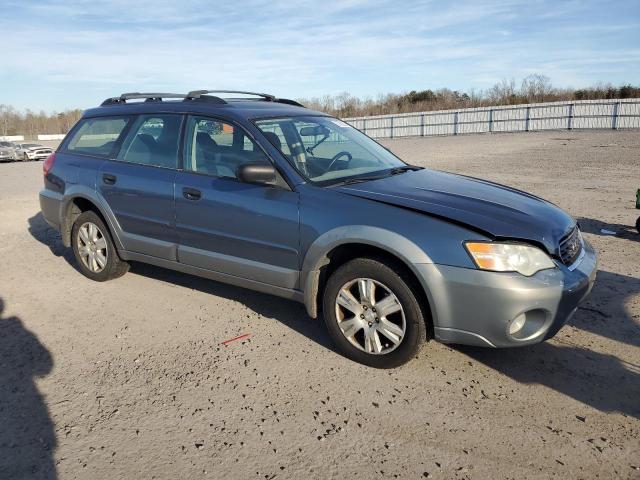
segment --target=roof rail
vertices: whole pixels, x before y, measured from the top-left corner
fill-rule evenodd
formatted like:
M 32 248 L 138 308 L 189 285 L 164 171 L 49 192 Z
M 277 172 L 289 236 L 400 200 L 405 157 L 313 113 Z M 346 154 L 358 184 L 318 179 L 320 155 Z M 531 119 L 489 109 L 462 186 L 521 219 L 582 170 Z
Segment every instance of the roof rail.
M 114 97 L 108 98 L 102 102 L 102 106 L 108 105 L 119 104 L 125 104 L 128 100 L 139 99 L 145 99 L 146 102 L 160 101 L 164 98 L 187 98 L 188 96 L 183 94 L 169 93 L 148 93 L 132 92 L 130 93 L 123 93 L 118 97 Z
M 269 94 L 252 92 L 245 91 L 225 90 L 196 90 L 188 93 L 186 96 L 191 99 L 197 99 L 204 95 L 212 93 L 227 93 L 234 94 L 251 95 L 261 97 L 268 101 L 276 101 L 275 96 Z
M 303 107 L 304 109 L 304 105 L 294 100 L 287 99 L 281 98 L 277 98 L 275 101 L 279 103 L 287 104 L 295 106 Z
M 295 106 L 304 107 L 305 106 L 296 101 L 288 99 L 277 98 L 273 95 L 269 94 L 245 91 L 225 90 L 197 90 L 187 93 L 187 99 L 192 99 L 196 100 L 202 98 L 212 98 L 207 95 L 211 93 L 234 94 L 251 95 L 260 97 L 267 101 L 292 105 Z
M 146 102 L 160 102 L 164 99 L 182 99 L 186 101 L 193 100 L 200 100 L 223 104 L 228 103 L 222 98 L 209 94 L 213 93 L 232 94 L 251 95 L 260 97 L 266 101 L 286 104 L 303 107 L 303 105 L 296 101 L 287 99 L 281 99 L 269 94 L 241 91 L 229 90 L 194 90 L 186 94 L 168 93 L 142 93 L 138 92 L 124 93 L 117 97 L 108 98 L 102 102 L 101 106 L 122 104 L 126 104 L 128 100 L 142 99 Z

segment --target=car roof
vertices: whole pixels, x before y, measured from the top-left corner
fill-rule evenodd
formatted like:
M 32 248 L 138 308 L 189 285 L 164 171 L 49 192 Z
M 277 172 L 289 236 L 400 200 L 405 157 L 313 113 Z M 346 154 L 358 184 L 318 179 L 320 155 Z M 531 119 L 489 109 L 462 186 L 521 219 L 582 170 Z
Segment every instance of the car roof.
M 89 117 L 138 114 L 167 113 L 184 113 L 210 115 L 219 115 L 238 120 L 247 120 L 261 118 L 297 116 L 328 116 L 327 114 L 287 103 L 265 100 L 235 100 L 227 99 L 222 103 L 213 102 L 202 99 L 167 100 L 146 101 L 130 103 L 114 103 L 86 110 L 83 116 Z

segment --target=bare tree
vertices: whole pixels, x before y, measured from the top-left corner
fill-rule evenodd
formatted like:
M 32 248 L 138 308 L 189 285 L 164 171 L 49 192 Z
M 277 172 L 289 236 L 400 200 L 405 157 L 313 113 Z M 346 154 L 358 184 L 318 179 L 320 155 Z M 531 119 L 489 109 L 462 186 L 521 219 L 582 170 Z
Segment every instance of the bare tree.
M 532 74 L 523 79 L 520 92 L 529 102 L 543 102 L 551 96 L 554 91 L 549 77 L 539 74 Z

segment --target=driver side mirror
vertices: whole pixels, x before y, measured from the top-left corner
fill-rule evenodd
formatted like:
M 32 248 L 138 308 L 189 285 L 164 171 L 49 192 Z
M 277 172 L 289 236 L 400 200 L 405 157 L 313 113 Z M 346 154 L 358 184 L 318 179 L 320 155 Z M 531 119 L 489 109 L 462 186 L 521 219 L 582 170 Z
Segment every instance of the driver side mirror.
M 273 165 L 262 163 L 248 163 L 239 166 L 236 173 L 239 180 L 246 183 L 262 185 L 274 185 L 276 181 L 276 171 Z

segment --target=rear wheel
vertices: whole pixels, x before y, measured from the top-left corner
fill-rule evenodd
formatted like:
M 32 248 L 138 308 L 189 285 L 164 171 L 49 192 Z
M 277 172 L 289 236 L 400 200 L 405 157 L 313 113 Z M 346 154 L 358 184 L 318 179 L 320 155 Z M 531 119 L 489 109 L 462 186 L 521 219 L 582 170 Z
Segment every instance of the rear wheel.
M 404 280 L 401 269 L 375 259 L 359 258 L 350 261 L 338 268 L 329 278 L 324 291 L 323 304 L 324 319 L 330 335 L 342 353 L 353 360 L 377 368 L 391 368 L 404 364 L 418 352 L 421 345 L 426 339 L 426 324 L 420 304 L 412 288 L 418 288 Z
M 81 272 L 90 279 L 97 281 L 104 281 L 120 277 L 129 269 L 128 263 L 120 259 L 108 229 L 100 217 L 94 211 L 86 211 L 79 215 L 73 225 L 72 234 L 72 248 Z

